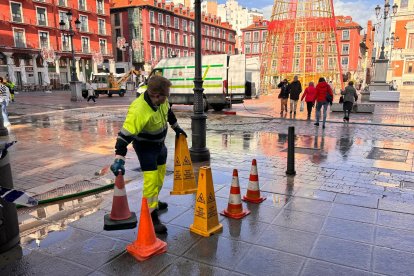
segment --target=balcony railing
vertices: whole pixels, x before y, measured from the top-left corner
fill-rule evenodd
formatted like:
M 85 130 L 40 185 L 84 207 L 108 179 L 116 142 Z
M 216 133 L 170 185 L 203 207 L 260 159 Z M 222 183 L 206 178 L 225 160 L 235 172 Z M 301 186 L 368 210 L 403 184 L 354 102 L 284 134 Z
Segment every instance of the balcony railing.
M 16 14 L 12 15 L 12 21 L 17 23 L 21 23 L 23 22 L 22 18 L 20 14 Z
M 82 11 L 86 11 L 86 5 L 83 3 L 84 4 L 80 3 L 79 4 L 78 9 Z
M 16 40 L 15 43 L 15 47 L 18 48 L 26 48 L 26 43 L 24 41 Z
M 90 51 L 89 52 L 89 47 L 87 47 L 83 46 L 82 48 L 82 52 L 85 53 L 89 53 Z
M 106 33 L 105 29 L 103 28 L 99 28 L 98 31 L 99 35 L 105 35 Z
M 38 25 L 41 26 L 47 26 L 47 24 L 46 20 L 38 20 Z

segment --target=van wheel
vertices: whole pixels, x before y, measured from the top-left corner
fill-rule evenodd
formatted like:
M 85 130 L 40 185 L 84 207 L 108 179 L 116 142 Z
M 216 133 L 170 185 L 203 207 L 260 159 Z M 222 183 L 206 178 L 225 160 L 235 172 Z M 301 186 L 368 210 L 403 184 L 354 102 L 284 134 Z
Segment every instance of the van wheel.
M 110 93 L 108 93 L 108 97 L 112 97 L 112 94 Z
M 217 111 L 221 111 L 223 110 L 225 106 L 222 104 L 213 104 L 211 105 L 214 110 Z
M 120 92 L 119 95 L 120 97 L 124 97 L 125 93 Z

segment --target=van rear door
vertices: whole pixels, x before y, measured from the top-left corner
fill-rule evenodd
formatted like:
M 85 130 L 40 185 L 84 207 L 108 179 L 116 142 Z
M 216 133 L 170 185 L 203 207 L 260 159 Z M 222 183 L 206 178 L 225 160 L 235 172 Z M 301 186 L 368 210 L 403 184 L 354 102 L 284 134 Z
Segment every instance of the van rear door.
M 246 73 L 245 66 L 245 55 L 232 55 L 229 60 L 228 71 L 228 94 L 231 99 L 231 103 L 239 103 L 243 102 L 245 94 Z

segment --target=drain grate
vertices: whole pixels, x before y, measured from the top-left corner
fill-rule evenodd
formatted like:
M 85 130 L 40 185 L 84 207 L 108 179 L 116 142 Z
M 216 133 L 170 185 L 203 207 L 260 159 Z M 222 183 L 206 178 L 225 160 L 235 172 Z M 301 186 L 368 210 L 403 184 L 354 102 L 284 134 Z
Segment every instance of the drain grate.
M 69 184 L 64 186 L 36 196 L 36 199 L 40 201 L 56 198 L 79 193 L 90 190 L 96 189 L 102 187 L 102 186 L 98 184 L 92 183 L 88 180 L 82 180 L 84 181 L 79 181 L 72 184 Z
M 316 148 L 311 148 L 299 147 L 295 147 L 295 153 L 304 154 L 312 155 L 315 154 L 315 153 L 320 151 L 320 149 Z M 286 149 L 284 149 L 280 152 L 286 152 L 288 151 L 287 147 Z
M 369 153 L 366 158 L 369 159 L 385 161 L 400 162 L 405 163 L 407 160 L 408 154 L 408 150 L 397 149 L 387 148 L 382 148 L 374 147 Z
M 404 181 L 404 180 L 400 182 L 400 188 L 405 189 L 407 189 L 414 190 L 414 182 L 408 181 Z

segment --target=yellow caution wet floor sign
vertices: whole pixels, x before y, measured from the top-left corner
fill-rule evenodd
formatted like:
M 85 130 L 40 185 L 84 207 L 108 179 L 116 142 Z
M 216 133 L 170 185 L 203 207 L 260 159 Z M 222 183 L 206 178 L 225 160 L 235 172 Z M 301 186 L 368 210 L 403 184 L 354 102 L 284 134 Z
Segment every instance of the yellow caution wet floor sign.
M 172 195 L 181 195 L 195 193 L 197 192 L 197 188 L 192 164 L 190 156 L 186 139 L 184 135 L 180 134 L 178 138 L 176 138 L 175 149 L 174 175 L 173 190 L 169 193 Z
M 194 212 L 194 223 L 190 227 L 190 231 L 203 236 L 207 237 L 213 234 L 222 230 L 222 224 L 219 223 L 215 198 L 215 194 L 214 189 L 212 178 L 211 168 L 206 166 L 200 167 L 199 174 L 198 183 L 198 187 Z

